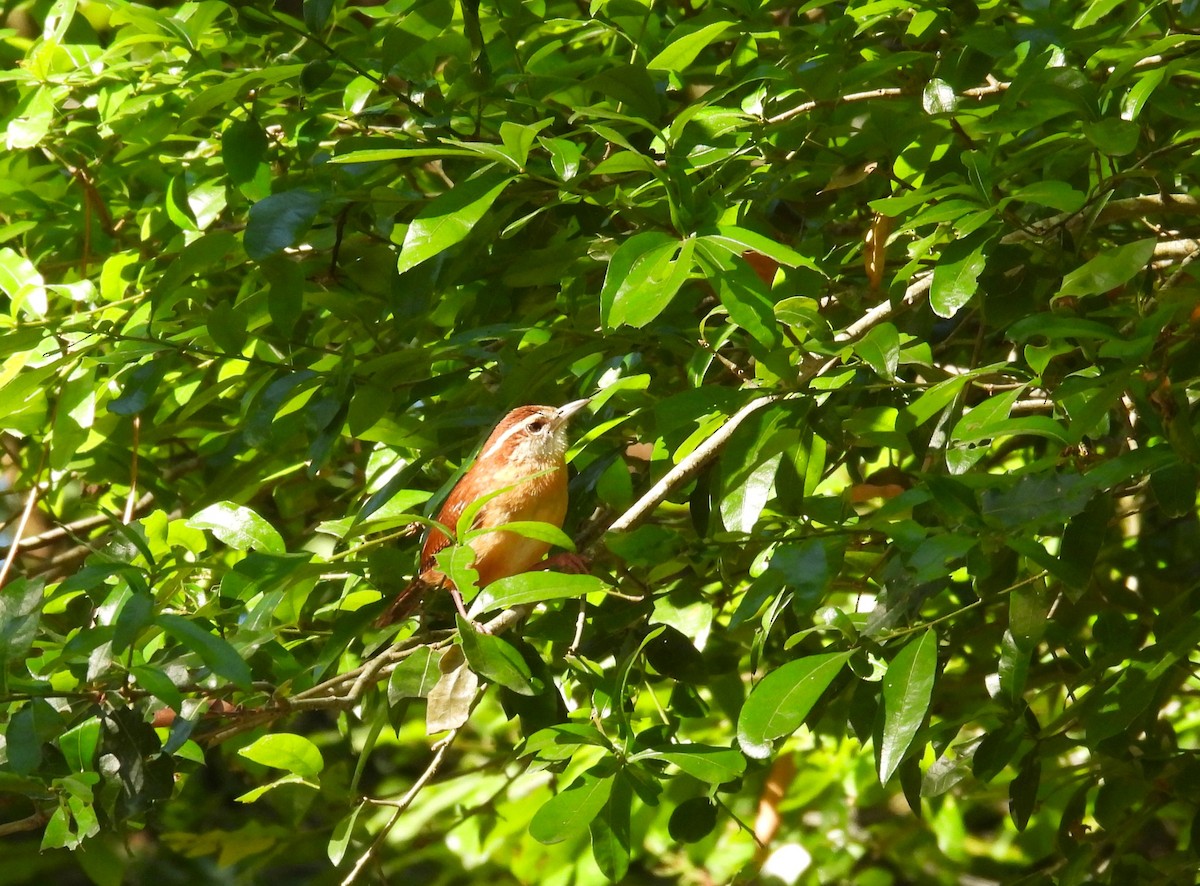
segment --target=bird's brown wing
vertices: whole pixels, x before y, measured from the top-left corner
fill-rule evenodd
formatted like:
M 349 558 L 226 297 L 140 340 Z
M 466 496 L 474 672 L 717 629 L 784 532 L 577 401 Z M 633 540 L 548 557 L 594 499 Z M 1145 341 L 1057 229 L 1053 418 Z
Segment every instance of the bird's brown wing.
M 422 576 L 418 576 L 402 591 L 395 597 L 387 609 L 375 622 L 375 628 L 385 627 L 406 618 L 412 614 L 423 601 L 427 593 L 442 587 L 445 577 L 440 577 L 435 581 L 431 582 Z
M 473 465 L 454 487 L 436 518 L 437 522 L 455 531 L 459 519 L 466 508 L 484 493 L 481 475 Z M 437 527 L 431 527 L 422 548 L 420 563 L 420 569 L 423 574 L 434 567 L 436 554 L 450 545 L 450 538 Z

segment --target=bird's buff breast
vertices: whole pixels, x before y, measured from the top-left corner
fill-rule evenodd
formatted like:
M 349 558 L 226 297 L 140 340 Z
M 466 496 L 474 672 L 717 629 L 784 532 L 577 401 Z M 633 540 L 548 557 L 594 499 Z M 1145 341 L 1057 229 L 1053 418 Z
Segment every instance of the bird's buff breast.
M 565 516 L 567 502 L 565 472 L 557 470 L 542 477 L 534 477 L 497 496 L 484 506 L 477 524 L 478 528 L 498 526 L 515 521 L 545 522 L 560 528 Z M 496 580 L 530 570 L 545 556 L 550 547 L 548 543 L 503 530 L 498 530 L 481 535 L 468 542 L 475 553 L 474 565 L 479 575 L 479 586 L 485 586 Z

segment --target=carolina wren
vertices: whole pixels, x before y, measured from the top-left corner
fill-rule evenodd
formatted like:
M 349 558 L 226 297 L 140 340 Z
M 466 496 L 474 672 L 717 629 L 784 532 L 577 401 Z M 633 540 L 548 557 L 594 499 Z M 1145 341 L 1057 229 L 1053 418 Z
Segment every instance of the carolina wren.
M 510 411 L 491 432 L 473 465 L 455 485 L 435 520 L 453 530 L 464 510 L 474 502 L 498 490 L 504 490 L 485 502 L 475 517 L 471 529 L 485 529 L 516 521 L 538 521 L 561 527 L 567 510 L 568 492 L 565 459 L 568 420 L 588 404 L 591 398 L 571 402 L 561 407 L 523 406 Z M 544 565 L 560 565 L 577 572 L 583 565 L 571 554 L 541 563 L 550 547 L 549 543 L 499 529 L 473 537 L 467 544 L 473 551 L 479 587 Z M 423 545 L 418 576 L 398 595 L 376 624 L 383 627 L 407 616 L 418 606 L 427 591 L 441 587 L 449 588 L 459 612 L 467 619 L 461 593 L 436 566 L 435 555 L 450 544 L 450 538 L 437 527 L 431 527 Z

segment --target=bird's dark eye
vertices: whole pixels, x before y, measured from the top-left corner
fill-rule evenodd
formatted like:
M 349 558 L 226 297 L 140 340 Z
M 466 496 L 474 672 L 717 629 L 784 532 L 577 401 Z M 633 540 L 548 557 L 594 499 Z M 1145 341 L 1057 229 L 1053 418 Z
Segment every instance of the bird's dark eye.
M 528 426 L 530 431 L 535 434 L 541 433 L 546 428 L 546 422 L 540 419 L 532 422 Z

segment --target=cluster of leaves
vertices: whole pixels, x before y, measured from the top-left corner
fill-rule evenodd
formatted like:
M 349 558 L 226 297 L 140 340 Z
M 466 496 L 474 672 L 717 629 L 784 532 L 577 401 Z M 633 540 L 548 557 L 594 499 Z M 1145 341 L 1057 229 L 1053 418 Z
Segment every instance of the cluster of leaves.
M 775 876 L 808 882 L 1192 883 L 1200 855 L 1200 702 L 1192 657 L 1200 637 L 1195 256 L 1200 253 L 1195 2 L 759 3 L 752 0 L 461 0 L 225 5 L 33 0 L 12 11 L 1 34 L 0 393 L 7 554 L 0 577 L 0 814 L 8 879 L 77 866 L 99 885 L 151 868 L 160 876 L 349 881 L 366 871 L 452 883 L 467 875 L 552 883 Z M 412 520 L 432 515 L 488 428 L 508 407 L 596 396 L 577 424 L 568 535 L 587 540 L 596 576 L 521 575 L 475 598 L 476 614 L 521 611 L 491 637 L 435 612 L 399 632 L 372 627 L 416 560 Z M 466 575 L 465 547 L 450 547 L 443 566 Z

